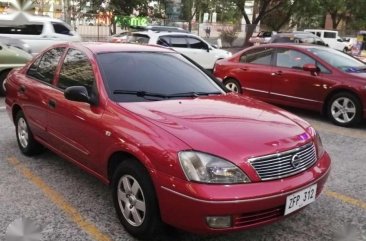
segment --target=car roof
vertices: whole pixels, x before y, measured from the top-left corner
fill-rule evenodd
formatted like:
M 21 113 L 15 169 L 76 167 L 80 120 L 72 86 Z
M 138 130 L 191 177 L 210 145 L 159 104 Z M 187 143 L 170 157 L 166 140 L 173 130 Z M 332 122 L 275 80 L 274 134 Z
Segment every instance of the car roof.
M 2 24 L 6 24 L 8 22 L 20 22 L 18 23 L 27 22 L 46 22 L 50 21 L 54 22 L 58 22 L 62 23 L 64 21 L 46 16 L 37 16 L 31 15 L 27 13 L 23 12 L 15 12 L 15 13 L 0 15 L 0 21 Z
M 132 32 L 132 34 L 142 34 L 150 36 L 154 36 L 169 35 L 186 36 L 191 36 L 198 37 L 197 35 L 187 32 L 188 33 L 183 32 L 179 32 L 163 31 L 159 31 L 147 30 L 149 31 L 144 31 Z
M 66 45 L 70 46 L 71 47 L 83 47 L 88 49 L 92 52 L 96 54 L 100 53 L 113 52 L 152 52 L 173 53 L 177 53 L 173 50 L 162 46 L 149 45 L 127 44 L 114 43 L 102 42 L 75 42 L 71 43 L 66 43 Z M 60 44 L 55 46 L 65 46 L 65 44 Z
M 277 47 L 286 48 L 290 47 L 291 48 L 298 48 L 305 49 L 310 47 L 312 48 L 325 49 L 329 49 L 328 47 L 324 46 L 317 45 L 305 43 L 267 43 L 269 44 L 265 44 L 251 47 L 251 48 L 264 47 L 271 47 L 275 48 Z

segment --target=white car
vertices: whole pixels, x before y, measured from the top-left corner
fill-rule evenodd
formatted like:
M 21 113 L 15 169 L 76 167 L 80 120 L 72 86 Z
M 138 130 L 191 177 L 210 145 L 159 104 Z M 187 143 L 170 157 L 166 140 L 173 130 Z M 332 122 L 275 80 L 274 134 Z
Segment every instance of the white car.
M 344 42 L 340 36 L 339 37 L 338 31 L 333 30 L 313 29 L 305 29 L 304 32 L 308 32 L 312 33 L 317 36 L 321 38 L 328 46 L 332 48 L 340 51 L 347 52 L 351 50 L 352 46 L 352 44 L 347 42 Z
M 133 32 L 129 38 L 128 42 L 133 43 L 145 44 L 158 45 L 169 47 L 185 55 L 193 60 L 206 69 L 211 70 L 214 68 L 215 63 L 217 60 L 227 58 L 232 56 L 231 52 L 225 50 L 219 49 L 215 46 L 207 42 L 198 36 L 190 33 L 175 32 L 167 31 L 143 31 L 139 32 Z
M 64 42 L 68 42 L 81 41 L 81 37 L 68 25 L 61 20 L 43 16 L 33 16 L 26 13 L 21 12 L 7 15 L 0 15 L 0 36 L 9 37 L 23 40 L 29 47 L 33 55 L 37 54 L 48 47 L 54 44 Z

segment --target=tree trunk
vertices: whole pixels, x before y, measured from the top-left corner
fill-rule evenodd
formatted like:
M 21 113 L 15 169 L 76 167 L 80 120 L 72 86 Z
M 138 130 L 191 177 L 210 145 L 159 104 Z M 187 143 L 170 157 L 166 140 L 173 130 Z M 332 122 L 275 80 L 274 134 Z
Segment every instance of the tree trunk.
M 245 30 L 246 28 L 245 39 L 242 47 L 248 47 L 252 45 L 249 41 L 250 38 L 253 34 L 255 30 L 257 25 L 255 24 L 247 24 Z

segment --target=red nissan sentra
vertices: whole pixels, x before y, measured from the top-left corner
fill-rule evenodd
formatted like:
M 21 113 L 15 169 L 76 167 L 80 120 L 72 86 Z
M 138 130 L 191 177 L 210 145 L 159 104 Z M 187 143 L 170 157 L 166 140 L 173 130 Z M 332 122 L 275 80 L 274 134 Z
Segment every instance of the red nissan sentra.
M 226 93 L 223 86 L 194 63 L 174 51 L 160 47 L 127 45 L 104 43 L 74 43 L 57 45 L 45 51 L 22 69 L 12 71 L 5 83 L 7 110 L 16 127 L 16 135 L 20 150 L 26 155 L 37 154 L 44 146 L 97 177 L 103 182 L 112 186 L 112 194 L 117 214 L 125 229 L 136 237 L 149 239 L 158 232 L 164 223 L 192 232 L 205 234 L 247 229 L 276 221 L 313 202 L 323 189 L 330 170 L 330 158 L 323 148 L 319 135 L 308 123 L 294 115 L 266 103 L 232 93 Z

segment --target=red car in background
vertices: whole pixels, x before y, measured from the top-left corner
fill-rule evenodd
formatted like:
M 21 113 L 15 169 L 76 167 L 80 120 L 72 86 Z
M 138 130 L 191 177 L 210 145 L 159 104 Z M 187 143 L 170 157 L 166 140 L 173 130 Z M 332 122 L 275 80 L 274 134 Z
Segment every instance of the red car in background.
M 336 124 L 342 126 L 350 126 L 359 123 L 366 115 L 366 64 L 342 52 L 325 47 L 313 45 L 287 44 L 268 44 L 249 48 L 237 53 L 230 58 L 218 61 L 214 69 L 214 75 L 222 81 L 226 88 L 234 92 L 242 93 L 272 103 L 318 111 L 325 114 Z
M 9 116 L 15 123 L 18 146 L 25 155 L 33 155 L 46 147 L 112 186 L 112 196 L 117 214 L 126 230 L 137 237 L 150 240 L 160 230 L 163 222 L 191 232 L 202 233 L 218 233 L 246 229 L 279 220 L 313 202 L 322 191 L 330 170 L 330 158 L 323 148 L 318 134 L 307 122 L 287 112 L 266 103 L 232 93 L 227 93 L 221 84 L 179 53 L 160 47 L 104 43 L 74 43 L 57 45 L 45 51 L 24 67 L 11 72 L 6 82 L 6 105 Z

